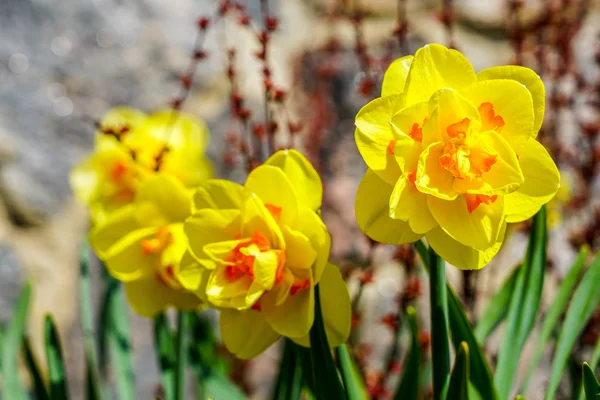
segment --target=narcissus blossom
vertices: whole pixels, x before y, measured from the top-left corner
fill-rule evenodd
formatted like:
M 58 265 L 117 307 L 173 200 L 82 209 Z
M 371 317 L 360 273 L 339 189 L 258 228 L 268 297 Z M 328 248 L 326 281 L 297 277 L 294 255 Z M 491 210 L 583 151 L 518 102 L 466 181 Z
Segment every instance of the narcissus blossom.
M 134 311 L 143 316 L 151 317 L 171 306 L 181 309 L 195 309 L 201 305 L 200 299 L 181 285 L 177 278 L 181 260 L 187 248 L 187 242 L 183 230 L 183 222 L 190 215 L 192 191 L 185 188 L 181 182 L 169 175 L 158 173 L 147 179 L 139 188 L 132 203 L 120 208 L 94 227 L 89 238 L 92 247 L 98 256 L 105 264 L 110 274 L 124 283 L 125 291 L 130 304 Z
M 178 277 L 184 287 L 195 292 L 200 298 L 220 311 L 220 326 L 225 345 L 240 358 L 251 358 L 261 353 L 281 336 L 285 336 L 304 346 L 309 346 L 308 334 L 314 320 L 314 286 L 319 284 L 327 336 L 332 347 L 344 342 L 349 334 L 351 313 L 348 289 L 337 267 L 328 263 L 330 239 L 327 229 L 318 214 L 322 199 L 322 186 L 318 173 L 298 151 L 286 150 L 278 152 L 250 173 L 244 186 L 225 180 L 209 180 L 194 194 L 194 215 L 186 220 L 184 229 L 189 241 L 189 253 L 184 258 Z
M 407 56 L 392 62 L 384 77 L 381 97 L 368 103 L 357 115 L 355 137 L 358 148 L 368 167 L 357 193 L 355 208 L 358 224 L 369 237 L 383 243 L 397 244 L 413 242 L 424 236 L 432 247 L 445 259 L 459 268 L 476 269 L 485 266 L 498 251 L 504 239 L 507 223 L 520 222 L 531 217 L 557 193 L 560 181 L 558 169 L 545 148 L 535 139 L 543 121 L 545 99 L 544 86 L 538 75 L 528 68 L 516 66 L 492 67 L 476 74 L 468 60 L 458 51 L 433 44 L 421 48 L 414 56 Z
M 101 221 L 111 212 L 133 201 L 136 192 L 143 182 L 158 171 L 175 177 L 187 187 L 195 187 L 212 175 L 212 165 L 204 154 L 208 139 L 208 133 L 204 124 L 193 116 L 180 112 L 176 114 L 170 110 L 160 111 L 148 116 L 139 111 L 125 107 L 118 107 L 109 111 L 100 122 L 100 128 L 96 134 L 95 152 L 73 169 L 70 178 L 72 188 L 77 198 L 91 207 L 92 219 L 96 222 Z

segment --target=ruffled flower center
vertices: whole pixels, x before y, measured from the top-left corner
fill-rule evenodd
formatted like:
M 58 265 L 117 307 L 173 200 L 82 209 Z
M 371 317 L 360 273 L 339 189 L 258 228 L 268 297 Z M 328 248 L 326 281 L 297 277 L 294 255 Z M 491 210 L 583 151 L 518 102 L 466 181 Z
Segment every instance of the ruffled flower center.
M 230 256 L 225 260 L 228 264 L 225 268 L 225 274 L 229 281 L 235 281 L 245 276 L 249 276 L 254 281 L 254 266 L 257 256 L 264 260 L 273 259 L 276 263 L 277 267 L 275 273 L 275 283 L 279 283 L 283 275 L 283 271 L 286 261 L 286 256 L 284 251 L 276 249 L 271 249 L 271 245 L 269 240 L 265 235 L 260 232 L 254 232 L 249 239 L 240 241 L 231 252 Z
M 467 134 L 471 120 L 465 117 L 464 119 L 447 127 L 447 134 L 449 138 L 439 159 L 440 170 L 448 170 L 456 179 L 471 179 L 480 178 L 484 172 L 489 172 L 491 168 L 496 162 L 497 158 L 497 154 L 493 154 L 481 148 L 471 147 L 466 143 Z

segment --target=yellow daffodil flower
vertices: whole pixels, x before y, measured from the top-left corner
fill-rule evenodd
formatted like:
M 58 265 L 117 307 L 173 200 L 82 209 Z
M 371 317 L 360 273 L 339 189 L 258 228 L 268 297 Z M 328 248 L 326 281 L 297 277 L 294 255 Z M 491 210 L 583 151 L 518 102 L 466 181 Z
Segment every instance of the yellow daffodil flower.
M 169 175 L 158 173 L 147 179 L 137 190 L 135 199 L 132 203 L 122 207 L 96 225 L 90 234 L 90 244 L 100 259 L 103 260 L 110 274 L 124 283 L 125 291 L 130 304 L 134 311 L 143 316 L 151 317 L 170 306 L 180 309 L 194 309 L 200 307 L 201 301 L 197 296 L 183 288 L 177 277 L 181 260 L 187 248 L 187 240 L 183 231 L 183 222 L 190 214 L 192 191 L 185 188 L 181 182 Z
M 108 112 L 101 121 L 99 130 L 96 135 L 96 151 L 73 170 L 70 177 L 71 186 L 77 198 L 90 206 L 93 222 L 100 222 L 111 212 L 132 202 L 139 187 L 146 179 L 159 171 L 174 176 L 187 187 L 195 187 L 212 175 L 212 165 L 204 155 L 205 149 L 208 142 L 208 133 L 203 123 L 190 115 L 182 113 L 174 114 L 172 110 L 160 111 L 148 116 L 139 111 L 124 107 L 118 107 Z
M 189 241 L 189 253 L 184 257 L 178 277 L 184 287 L 193 291 L 202 299 L 220 310 L 220 326 L 225 345 L 238 357 L 248 359 L 260 354 L 281 336 L 285 336 L 304 346 L 309 346 L 308 334 L 314 319 L 314 286 L 319 284 L 326 331 L 330 345 L 334 347 L 345 341 L 349 334 L 351 313 L 349 292 L 337 267 L 327 262 L 330 248 L 330 238 L 326 227 L 317 213 L 322 201 L 322 184 L 316 171 L 300 153 L 293 149 L 278 152 L 250 173 L 244 186 L 226 180 L 209 180 L 199 188 L 194 197 L 194 214 L 185 221 L 184 229 Z
M 445 260 L 462 269 L 476 269 L 484 267 L 498 251 L 503 242 L 507 223 L 520 222 L 531 217 L 557 193 L 560 181 L 559 173 L 547 150 L 535 139 L 543 121 L 545 99 L 544 86 L 538 75 L 528 68 L 511 66 L 489 68 L 476 74 L 468 60 L 458 51 L 434 44 L 419 49 L 414 56 L 400 58 L 391 64 L 384 77 L 381 97 L 368 103 L 357 115 L 355 137 L 358 148 L 369 168 L 358 189 L 355 210 L 359 226 L 371 238 L 382 243 L 397 244 L 413 242 L 424 236 L 428 242 Z

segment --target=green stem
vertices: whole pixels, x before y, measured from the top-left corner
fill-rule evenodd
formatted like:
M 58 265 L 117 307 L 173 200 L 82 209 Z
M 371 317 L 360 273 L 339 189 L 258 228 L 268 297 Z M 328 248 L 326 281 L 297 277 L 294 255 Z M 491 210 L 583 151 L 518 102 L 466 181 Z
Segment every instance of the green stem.
M 449 345 L 447 295 L 445 273 L 445 262 L 430 246 L 429 250 L 430 284 L 431 327 L 431 344 L 433 371 L 433 400 L 442 400 L 449 380 L 450 370 L 450 364 Z
M 187 354 L 187 344 L 190 321 L 189 314 L 183 311 L 179 311 L 178 314 L 177 328 L 176 345 L 176 358 L 175 385 L 175 400 L 186 400 L 186 376 Z

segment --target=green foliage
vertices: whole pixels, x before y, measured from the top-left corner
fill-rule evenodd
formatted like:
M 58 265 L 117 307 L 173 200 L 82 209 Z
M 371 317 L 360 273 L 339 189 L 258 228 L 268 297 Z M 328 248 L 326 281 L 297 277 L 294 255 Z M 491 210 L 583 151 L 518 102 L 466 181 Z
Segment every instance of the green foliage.
M 315 313 L 314 322 L 310 332 L 310 341 L 311 345 L 310 354 L 312 370 L 312 377 L 315 397 L 319 400 L 323 399 L 338 400 L 343 400 L 347 399 L 345 391 L 339 378 L 338 372 L 335 366 L 325 332 L 320 303 L 319 286 L 315 286 Z
M 430 286 L 431 326 L 432 333 L 431 341 L 433 365 L 433 399 L 436 400 L 442 399 L 449 381 L 450 371 L 450 357 L 449 344 L 448 321 L 448 306 L 445 273 L 445 261 L 442 259 L 430 247 L 429 256 Z
M 89 259 L 89 247 L 85 240 L 80 250 L 80 310 L 81 326 L 84 343 L 86 378 L 86 395 L 89 400 L 100 400 L 100 390 L 98 370 L 97 355 L 95 339 L 94 320 L 92 309 L 91 294 L 91 281 Z
M 600 398 L 600 384 L 597 379 L 592 369 L 588 363 L 583 363 L 582 369 L 583 381 L 584 392 L 586 400 L 595 400 Z
M 174 384 L 176 364 L 176 355 L 173 335 L 169 326 L 166 314 L 162 313 L 154 318 L 154 340 L 155 348 L 157 353 L 160 377 L 163 390 L 165 394 L 165 398 L 170 399 L 174 398 Z
M 558 340 L 555 354 L 551 369 L 549 381 L 545 399 L 553 399 L 563 371 L 574 344 L 595 310 L 600 303 L 600 292 L 598 288 L 600 285 L 600 256 L 597 256 L 593 263 L 583 277 L 581 283 L 574 293 L 571 303 L 567 311 L 563 327 Z
M 349 400 L 367 400 L 368 398 L 367 392 L 361 374 L 353 361 L 349 352 L 345 344 L 337 347 L 335 350 L 336 357 L 339 363 L 343 383 Z
M 498 395 L 494 385 L 490 367 L 483 352 L 470 323 L 457 297 L 448 285 L 448 298 L 450 322 L 450 328 L 452 335 L 452 341 L 456 351 L 460 351 L 462 343 L 466 343 L 468 347 L 468 354 L 471 370 L 470 381 L 483 399 L 493 400 L 498 399 Z
M 529 363 L 529 371 L 521 390 L 525 393 L 529 382 L 538 364 L 544 349 L 545 344 L 555 330 L 560 318 L 564 311 L 570 298 L 574 288 L 578 281 L 580 274 L 583 269 L 588 253 L 588 248 L 582 248 L 579 253 L 578 258 L 561 284 L 554 300 L 543 321 L 541 331 L 537 339 L 537 344 L 534 354 Z
M 53 400 L 63 400 L 69 398 L 65 367 L 61 345 L 57 329 L 51 316 L 46 314 L 45 321 L 45 339 L 46 355 L 49 374 L 50 392 L 50 398 Z
M 18 360 L 17 357 L 20 351 L 25 331 L 26 320 L 31 294 L 31 287 L 28 283 L 23 289 L 19 297 L 16 308 L 10 322 L 5 329 L 2 341 L 2 356 L 1 365 L 3 398 L 14 400 L 23 400 L 28 398 L 27 394 L 19 376 Z
M 508 278 L 503 283 L 499 291 L 494 294 L 490 299 L 486 308 L 477 324 L 474 332 L 478 342 L 483 344 L 487 338 L 497 327 L 506 316 L 509 307 L 510 301 L 520 269 L 520 266 L 512 271 Z
M 419 340 L 419 333 L 416 312 L 413 307 L 408 307 L 406 311 L 411 333 L 411 347 L 405 362 L 404 373 L 394 396 L 394 400 L 417 400 L 419 397 L 420 384 L 421 354 L 421 350 Z
M 469 345 L 465 342 L 460 342 L 459 349 L 455 361 L 447 393 L 446 398 L 450 400 L 469 400 L 469 373 L 470 369 L 469 362 Z
M 547 230 L 546 225 L 547 220 L 545 206 L 540 211 L 534 218 L 527 250 L 523 265 L 519 271 L 508 310 L 506 326 L 500 348 L 495 374 L 495 383 L 501 400 L 508 399 L 513 386 L 515 376 L 523 347 L 535 323 L 540 302 L 546 265 Z
M 302 370 L 298 353 L 295 347 L 296 345 L 289 339 L 285 339 L 282 357 L 280 364 L 278 377 L 276 382 L 272 399 L 275 400 L 297 400 L 301 397 L 303 383 Z
M 23 344 L 24 356 L 27 367 L 33 383 L 33 390 L 36 399 L 43 400 L 48 400 L 50 399 L 48 391 L 43 377 L 37 361 L 33 353 L 29 339 L 26 335 L 23 339 Z
M 104 349 L 108 346 L 111 363 L 113 367 L 113 376 L 116 381 L 116 388 L 120 400 L 124 400 L 135 399 L 135 381 L 131 349 L 130 328 L 128 316 L 128 307 L 119 281 L 111 277 L 107 277 L 107 287 L 103 303 L 103 308 L 101 313 L 103 321 L 102 337 L 105 342 Z

